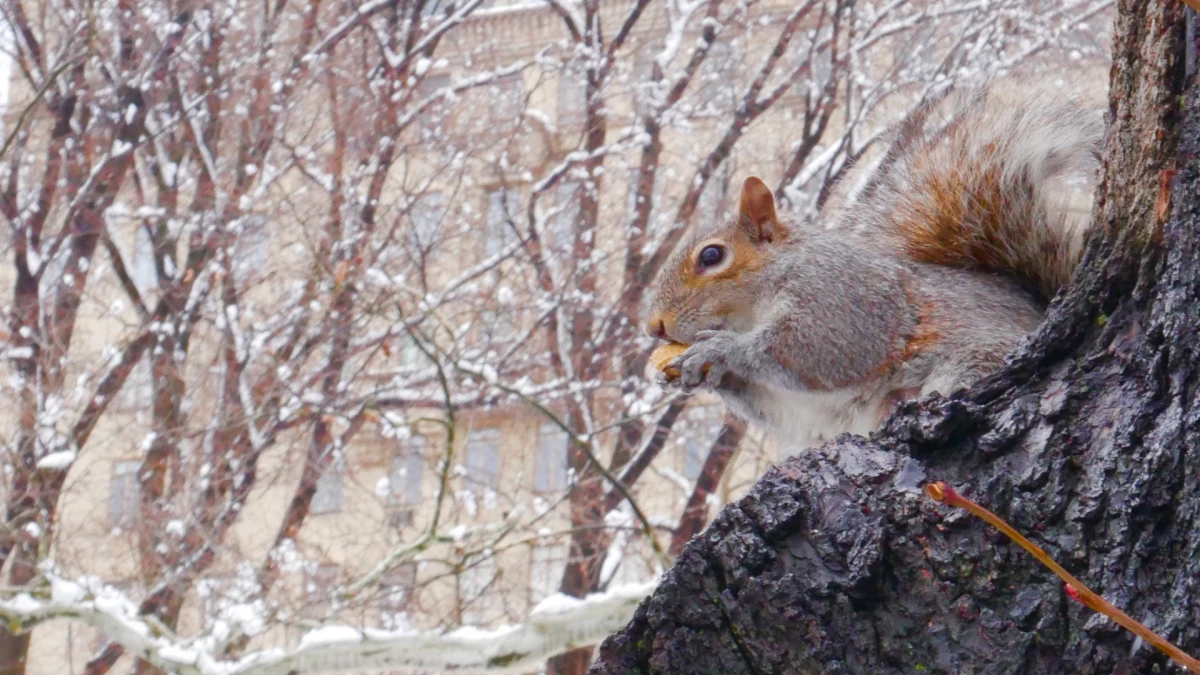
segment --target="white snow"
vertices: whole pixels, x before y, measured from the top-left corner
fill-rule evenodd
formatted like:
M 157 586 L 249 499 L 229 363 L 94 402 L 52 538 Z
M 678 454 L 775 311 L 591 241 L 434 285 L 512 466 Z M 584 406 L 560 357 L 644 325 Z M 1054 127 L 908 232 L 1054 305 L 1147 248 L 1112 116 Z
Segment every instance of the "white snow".
M 47 470 L 64 470 L 71 466 L 78 454 L 72 450 L 63 450 L 47 454 L 37 461 L 37 468 Z
M 309 632 L 302 637 L 299 646 L 300 650 L 310 649 L 317 646 L 344 643 L 351 643 L 360 642 L 364 639 L 364 635 L 360 630 L 347 626 L 332 625 L 319 628 Z
M 9 609 L 19 614 L 34 614 L 42 607 L 41 603 L 36 600 L 28 593 L 23 592 L 18 594 L 9 600 L 0 604 L 5 609 Z
M 50 576 L 51 592 L 51 598 L 55 603 L 68 604 L 79 603 L 87 597 L 87 592 L 82 586 L 74 582 L 60 578 L 56 576 Z
M 4 357 L 15 360 L 33 359 L 34 353 L 32 346 L 24 346 L 22 347 L 16 347 L 7 349 L 4 353 Z
M 391 479 L 387 476 L 382 476 L 376 483 L 374 491 L 375 495 L 381 499 L 387 498 L 391 491 Z
M 175 663 L 187 665 L 192 665 L 196 664 L 199 658 L 197 650 L 171 645 L 162 646 L 158 651 L 158 656 L 164 660 Z

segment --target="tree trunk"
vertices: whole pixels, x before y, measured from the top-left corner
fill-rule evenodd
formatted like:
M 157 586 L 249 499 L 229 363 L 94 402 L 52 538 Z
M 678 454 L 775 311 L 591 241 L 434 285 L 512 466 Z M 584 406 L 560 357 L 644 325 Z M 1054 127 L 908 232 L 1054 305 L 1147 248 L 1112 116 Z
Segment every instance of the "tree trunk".
M 1015 354 L 1004 370 L 965 393 L 906 404 L 872 440 L 849 436 L 789 460 L 767 474 L 746 498 L 725 508 L 710 527 L 687 546 L 653 597 L 643 603 L 627 628 L 605 641 L 591 673 L 1057 673 L 1166 673 L 1167 657 L 1068 597 L 1057 578 L 990 527 L 961 511 L 952 511 L 921 495 L 921 486 L 940 479 L 1012 523 L 1095 591 L 1189 653 L 1200 653 L 1200 176 L 1200 101 L 1180 2 L 1120 0 L 1116 24 L 1105 173 L 1096 210 L 1098 224 L 1073 285 L 1056 301 L 1040 331 Z

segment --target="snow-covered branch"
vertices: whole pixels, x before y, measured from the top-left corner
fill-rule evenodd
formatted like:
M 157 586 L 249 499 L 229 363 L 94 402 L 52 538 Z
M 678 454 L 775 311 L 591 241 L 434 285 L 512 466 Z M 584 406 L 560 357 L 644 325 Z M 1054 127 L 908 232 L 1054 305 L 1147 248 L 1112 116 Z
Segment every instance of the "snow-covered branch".
M 113 589 L 49 576 L 51 589 L 45 598 L 22 592 L 0 601 L 0 615 L 11 625 L 26 629 L 50 619 L 73 618 L 100 630 L 131 653 L 160 668 L 181 675 L 286 675 L 290 673 L 350 673 L 402 668 L 456 671 L 517 672 L 534 667 L 550 656 L 570 648 L 594 644 L 626 624 L 642 599 L 652 592 L 657 582 L 619 587 L 581 599 L 554 594 L 533 609 L 524 623 L 488 630 L 467 626 L 445 633 L 360 629 L 345 625 L 324 625 L 305 634 L 296 649 L 252 651 L 235 661 L 223 660 L 213 653 L 213 635 L 184 640 L 136 614 L 136 608 Z
M 776 458 L 763 451 L 717 445 L 721 410 L 663 392 L 644 376 L 650 342 L 637 327 L 655 272 L 684 235 L 728 217 L 738 201 L 731 189 L 747 171 L 776 179 L 795 211 L 817 220 L 829 190 L 846 167 L 881 150 L 889 122 L 938 92 L 1066 51 L 1085 61 L 1108 0 L 1067 0 L 1039 15 L 1019 0 L 753 0 L 520 1 L 485 9 L 483 0 L 244 3 L 240 1 L 104 3 L 83 14 L 68 0 L 46 0 L 35 18 L 19 0 L 0 0 L 0 12 L 12 25 L 14 128 L 4 137 L 1 251 L 13 262 L 0 311 L 0 405 L 13 413 L 0 438 L 0 488 L 8 517 L 0 531 L 0 614 L 15 632 L 37 629 L 53 641 L 60 623 L 91 625 L 110 640 L 97 650 L 74 641 L 70 655 L 92 675 L 120 672 L 133 658 L 184 675 L 381 670 L 531 670 L 552 654 L 594 642 L 627 619 L 641 591 L 531 605 L 556 591 L 574 597 L 651 578 L 715 508 Z M 111 24 L 120 40 L 78 40 Z M 55 574 L 23 575 L 53 557 Z

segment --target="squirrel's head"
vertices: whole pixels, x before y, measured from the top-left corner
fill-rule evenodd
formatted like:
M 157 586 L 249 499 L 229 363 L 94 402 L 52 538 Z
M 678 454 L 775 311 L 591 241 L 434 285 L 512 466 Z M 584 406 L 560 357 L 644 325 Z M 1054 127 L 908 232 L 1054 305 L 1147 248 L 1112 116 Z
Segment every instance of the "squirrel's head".
M 786 241 L 788 234 L 777 218 L 772 192 L 759 177 L 751 176 L 743 184 L 737 216 L 716 229 L 693 237 L 675 251 L 658 274 L 656 289 L 645 326 L 648 336 L 690 345 L 698 331 L 717 329 L 748 330 L 752 322 L 756 296 L 756 277 L 776 248 Z

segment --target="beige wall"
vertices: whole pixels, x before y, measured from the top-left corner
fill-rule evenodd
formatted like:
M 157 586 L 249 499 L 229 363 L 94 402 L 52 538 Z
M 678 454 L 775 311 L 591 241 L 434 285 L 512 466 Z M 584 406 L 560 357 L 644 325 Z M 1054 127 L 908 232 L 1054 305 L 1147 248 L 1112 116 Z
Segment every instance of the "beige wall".
M 454 462 L 466 463 L 466 445 L 473 431 L 492 430 L 499 434 L 498 484 L 491 495 L 476 487 L 473 507 L 463 477 L 451 478 L 444 519 L 453 526 L 499 525 L 513 512 L 545 514 L 530 531 L 505 538 L 495 551 L 496 585 L 480 598 L 471 597 L 472 573 L 456 569 L 455 542 L 436 543 L 423 554 L 408 610 L 412 626 L 433 630 L 453 624 L 465 612 L 467 622 L 494 625 L 519 621 L 536 600 L 537 588 L 558 580 L 562 567 L 535 560 L 534 546 L 546 540 L 565 547 L 570 518 L 561 491 L 536 492 L 539 432 L 546 419 L 530 406 L 509 404 L 462 414 L 455 425 Z M 415 427 L 425 439 L 419 499 L 409 524 L 395 522 L 396 507 L 377 489 L 405 445 L 378 424 L 369 425 L 346 450 L 339 507 L 309 516 L 295 545 L 301 556 L 326 568 L 288 571 L 287 582 L 296 611 L 317 621 L 330 613 L 322 589 L 358 579 L 394 548 L 414 540 L 430 522 L 447 433 L 434 422 Z M 116 469 L 141 457 L 140 444 L 148 432 L 147 401 L 134 399 L 103 420 L 69 473 L 53 545 L 55 559 L 69 574 L 93 574 L 140 594 L 135 533 L 111 522 L 112 493 L 123 485 Z M 454 195 L 455 206 L 471 205 L 470 232 L 453 234 L 435 269 L 444 279 L 485 258 L 482 240 L 488 190 L 502 183 L 520 189 L 523 209 L 529 196 L 530 178 L 555 160 L 555 144 L 572 148 L 578 125 L 558 119 L 556 134 L 487 138 L 490 124 L 457 119 L 458 133 L 480 135 L 485 141 L 468 163 L 469 183 L 449 185 L 434 178 L 430 188 Z M 262 459 L 258 483 L 210 575 L 231 585 L 241 561 L 262 562 L 276 534 L 275 530 L 299 480 L 305 435 L 282 438 Z M 444 45 L 449 64 L 433 75 L 462 73 L 468 62 L 501 62 L 532 56 L 541 46 L 564 37 L 561 20 L 548 9 L 484 12 Z M 717 401 L 700 395 L 692 405 L 699 414 L 692 434 L 678 434 L 633 492 L 652 521 L 668 525 L 677 519 L 689 494 L 698 457 L 685 445 L 690 437 L 706 453 L 723 410 Z M 99 370 L 107 346 L 127 338 L 138 319 L 132 310 L 110 311 L 122 292 L 112 284 L 93 287 L 85 301 L 68 382 Z M 734 185 L 743 174 L 777 175 L 783 171 L 800 101 L 789 97 L 753 125 L 725 169 Z M 321 194 L 303 192 L 304 178 L 289 175 L 273 189 L 291 200 L 292 227 L 271 223 L 268 258 L 259 272 L 268 279 L 272 270 L 305 264 L 310 245 L 304 228 L 320 220 Z M 31 674 L 78 673 L 99 642 L 95 631 L 61 620 L 36 628 L 30 654 Z M 692 137 L 710 138 L 728 122 L 718 118 L 698 119 L 688 128 L 667 131 L 661 191 L 676 204 L 701 157 Z M 724 477 L 712 509 L 743 494 L 777 457 L 777 448 L 752 431 Z M 626 213 L 628 171 L 636 165 L 635 149 L 607 160 L 601 196 L 603 213 Z M 415 152 L 398 165 L 388 189 L 391 195 L 408 194 L 444 167 L 437 155 Z M 534 66 L 521 75 L 529 106 L 556 120 L 560 80 Z M 188 378 L 195 384 L 218 378 L 204 371 L 214 359 L 214 332 L 203 327 L 196 337 Z M 635 580 L 653 573 L 655 563 L 644 540 L 635 538 L 623 580 Z M 353 624 L 378 626 L 385 597 L 332 617 Z M 631 119 L 631 98 L 618 87 L 609 93 L 612 137 Z M 276 627 L 255 639 L 253 647 L 294 645 L 305 625 L 297 619 L 288 630 Z M 602 219 L 597 241 L 612 255 L 619 255 L 625 218 Z M 179 632 L 187 635 L 200 628 L 207 600 L 192 593 Z M 666 28 L 662 17 L 642 23 L 627 49 L 635 53 Z M 115 218 L 112 231 L 131 255 L 134 248 L 133 220 Z M 619 265 L 612 265 L 602 290 L 611 300 L 619 290 Z M 254 299 L 268 303 L 281 291 L 267 283 L 252 290 Z M 610 26 L 630 3 L 605 1 Z M 728 77 L 742 77 L 758 59 L 747 58 Z M 782 15 L 793 6 L 785 0 L 772 0 L 772 14 Z M 0 265 L 0 287 L 11 287 L 11 267 Z M 198 396 L 193 415 L 201 415 L 213 402 Z M 487 37 L 500 45 L 479 53 L 472 50 Z M 14 88 L 11 112 L 30 94 Z M 495 165 L 503 152 L 511 168 L 499 172 Z M 732 186 L 721 207 L 729 209 L 736 198 Z M 77 412 L 81 401 L 67 401 L 68 411 Z M 548 577 L 531 578 L 532 571 L 548 570 Z M 406 422 L 421 416 L 419 411 L 409 411 Z M 505 279 L 516 287 L 529 279 Z M 404 142 L 417 146 L 416 132 Z

